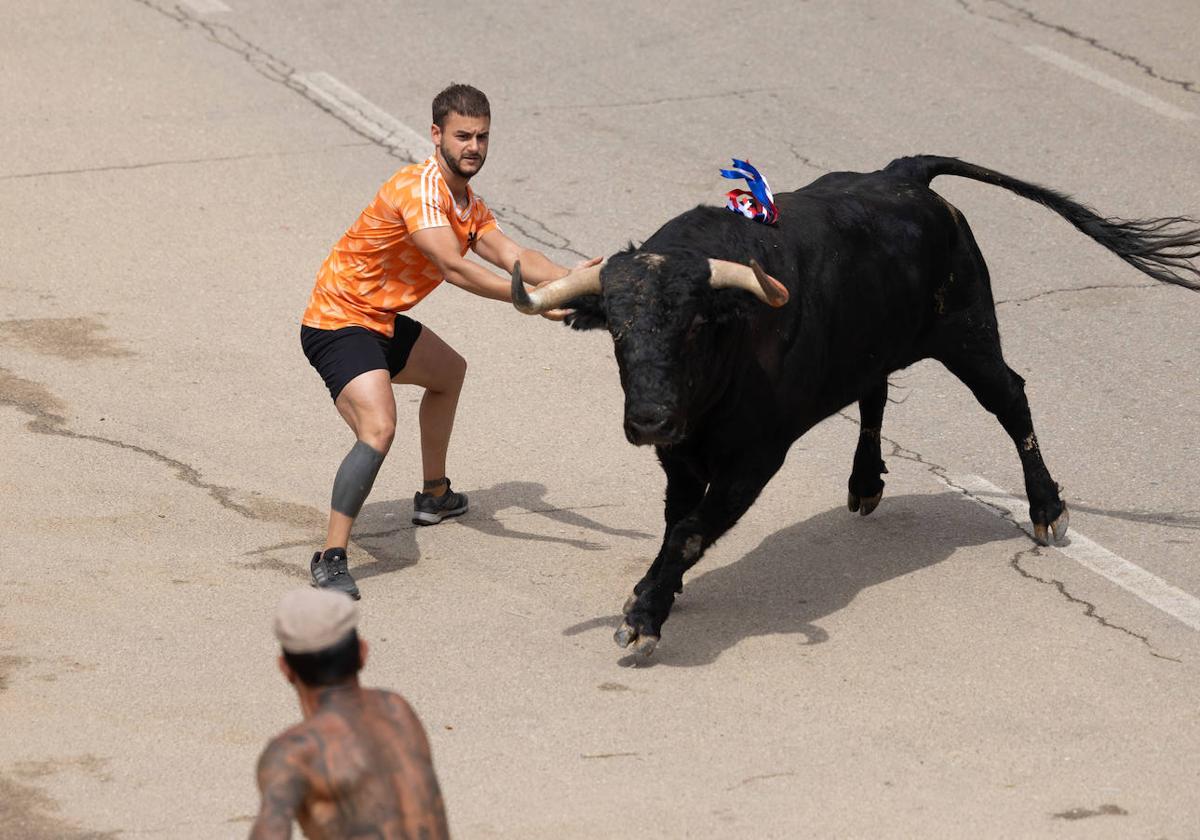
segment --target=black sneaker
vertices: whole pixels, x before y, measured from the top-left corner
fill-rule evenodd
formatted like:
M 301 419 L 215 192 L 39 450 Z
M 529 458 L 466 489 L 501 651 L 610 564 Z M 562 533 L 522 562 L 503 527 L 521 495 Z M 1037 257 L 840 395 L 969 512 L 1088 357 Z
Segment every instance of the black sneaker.
M 460 515 L 468 511 L 468 499 L 466 494 L 453 492 L 450 488 L 450 483 L 447 479 L 445 493 L 439 497 L 429 493 L 417 492 L 414 497 L 414 511 L 412 522 L 418 525 L 431 525 L 438 524 L 446 518 Z
M 314 587 L 331 589 L 345 593 L 355 600 L 360 599 L 359 589 L 349 571 L 346 553 L 343 548 L 330 548 L 323 553 L 315 552 L 310 563 L 310 569 Z

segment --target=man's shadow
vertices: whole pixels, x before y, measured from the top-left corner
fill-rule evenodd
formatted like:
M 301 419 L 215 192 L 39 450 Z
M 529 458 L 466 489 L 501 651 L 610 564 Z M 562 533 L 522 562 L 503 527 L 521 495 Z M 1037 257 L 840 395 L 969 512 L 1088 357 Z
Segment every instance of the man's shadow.
M 1022 536 L 1012 523 L 986 513 L 957 494 L 948 492 L 935 495 L 885 496 L 879 509 L 865 519 L 841 506 L 775 532 L 737 562 L 705 572 L 703 558 L 685 579 L 683 590 L 663 628 L 663 639 L 649 660 L 630 654 L 620 664 L 659 665 L 689 667 L 713 663 L 722 653 L 748 637 L 791 633 L 804 638 L 797 644 L 814 645 L 829 640 L 819 621 L 845 607 L 864 589 L 940 563 L 959 549 Z M 594 630 L 597 643 L 611 644 L 606 638 L 621 624 L 622 616 L 609 614 L 568 627 L 563 635 L 575 635 Z M 619 605 L 627 593 L 614 593 L 614 605 Z
M 655 536 L 645 532 L 611 527 L 587 516 L 580 510 L 599 510 L 616 505 L 590 505 L 585 507 L 561 508 L 546 499 L 547 488 L 540 483 L 514 481 L 501 483 L 487 489 L 473 489 L 468 492 L 470 508 L 466 514 L 448 522 L 497 538 L 523 541 L 560 543 L 577 550 L 592 551 L 607 549 L 608 545 L 583 539 L 550 536 L 517 529 L 496 517 L 504 511 L 507 522 L 522 516 L 539 516 L 572 528 L 613 536 L 644 540 Z M 412 507 L 411 499 L 373 502 L 364 506 L 355 522 L 352 542 L 372 559 L 367 562 L 354 562 L 353 573 L 357 580 L 399 570 L 418 563 L 419 553 L 415 532 L 420 527 L 411 523 Z

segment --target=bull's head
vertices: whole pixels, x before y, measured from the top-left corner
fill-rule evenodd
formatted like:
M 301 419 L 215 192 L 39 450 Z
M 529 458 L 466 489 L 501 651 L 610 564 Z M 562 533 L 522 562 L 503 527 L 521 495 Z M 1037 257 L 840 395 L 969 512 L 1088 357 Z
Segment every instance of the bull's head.
M 624 425 L 627 438 L 636 445 L 670 445 L 683 439 L 697 400 L 711 393 L 712 376 L 728 366 L 714 340 L 717 326 L 738 308 L 718 305 L 714 290 L 729 288 L 745 290 L 773 308 L 788 301 L 788 290 L 753 261 L 748 265 L 690 255 L 664 255 L 633 250 L 616 254 L 604 264 L 578 270 L 528 293 L 522 283 L 519 264 L 513 269 L 512 297 L 515 308 L 530 315 L 568 306 L 576 311 L 567 321 L 575 329 L 607 327 L 613 339 L 625 400 Z

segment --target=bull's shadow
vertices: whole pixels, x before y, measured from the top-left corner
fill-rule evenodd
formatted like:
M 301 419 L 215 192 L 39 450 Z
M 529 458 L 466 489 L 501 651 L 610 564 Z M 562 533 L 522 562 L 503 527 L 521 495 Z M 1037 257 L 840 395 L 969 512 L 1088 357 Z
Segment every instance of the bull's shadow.
M 511 481 L 480 489 L 465 489 L 471 502 L 468 513 L 438 527 L 466 527 L 492 537 L 525 541 L 560 543 L 572 550 L 591 551 L 606 549 L 608 545 L 583 539 L 575 539 L 528 532 L 506 524 L 521 516 L 541 516 L 559 524 L 600 534 L 646 540 L 656 535 L 640 531 L 614 528 L 598 522 L 575 509 L 557 507 L 546 499 L 547 487 L 535 482 Z M 406 568 L 418 562 L 420 553 L 415 533 L 419 527 L 411 523 L 412 499 L 374 501 L 363 507 L 355 523 L 352 539 L 355 546 L 370 556 L 367 562 L 352 561 L 352 571 L 357 580 Z M 499 513 L 506 513 L 505 522 L 498 518 Z
M 795 634 L 800 645 L 820 644 L 829 638 L 819 621 L 849 605 L 863 589 L 943 562 L 959 548 L 1012 539 L 1022 535 L 1011 523 L 986 513 L 957 494 L 948 492 L 935 495 L 885 496 L 879 510 L 864 519 L 840 506 L 776 532 L 737 562 L 705 572 L 703 558 L 688 576 L 664 629 L 662 641 L 648 661 L 630 654 L 621 663 L 690 667 L 713 663 L 722 652 L 748 637 L 778 634 Z M 583 622 L 564 630 L 566 636 L 603 628 L 606 636 L 620 625 L 620 616 L 612 615 Z M 627 592 L 613 593 L 617 605 Z

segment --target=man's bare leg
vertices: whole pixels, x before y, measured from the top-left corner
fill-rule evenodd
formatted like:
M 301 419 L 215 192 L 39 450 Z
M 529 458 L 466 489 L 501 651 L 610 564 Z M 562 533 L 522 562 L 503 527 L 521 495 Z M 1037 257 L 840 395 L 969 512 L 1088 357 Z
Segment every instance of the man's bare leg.
M 426 492 L 439 496 L 446 492 L 446 483 L 441 481 L 446 475 L 447 453 L 456 414 L 456 409 L 464 380 L 467 366 L 465 359 L 427 327 L 423 327 L 417 341 L 414 345 L 404 369 L 391 380 L 395 384 L 413 384 L 425 388 L 419 411 L 419 418 L 423 476 Z
M 363 373 L 344 386 L 335 403 L 339 412 L 356 437 L 357 441 L 384 455 L 389 451 L 395 433 L 396 419 L 396 405 L 386 370 L 378 369 Z M 356 511 L 352 514 L 336 510 L 331 506 L 325 548 L 343 548 L 347 546 Z
M 423 326 L 404 369 L 389 383 L 387 370 L 379 369 L 363 373 L 344 386 L 335 403 L 339 413 L 360 442 L 383 454 L 387 454 L 394 439 L 396 423 L 396 406 L 391 384 L 413 384 L 426 388 L 419 410 L 423 476 L 427 485 L 445 477 L 448 447 L 466 369 L 466 361 L 430 329 Z M 343 548 L 347 547 L 355 516 L 331 508 L 325 548 Z M 425 491 L 441 496 L 446 490 L 445 481 Z

